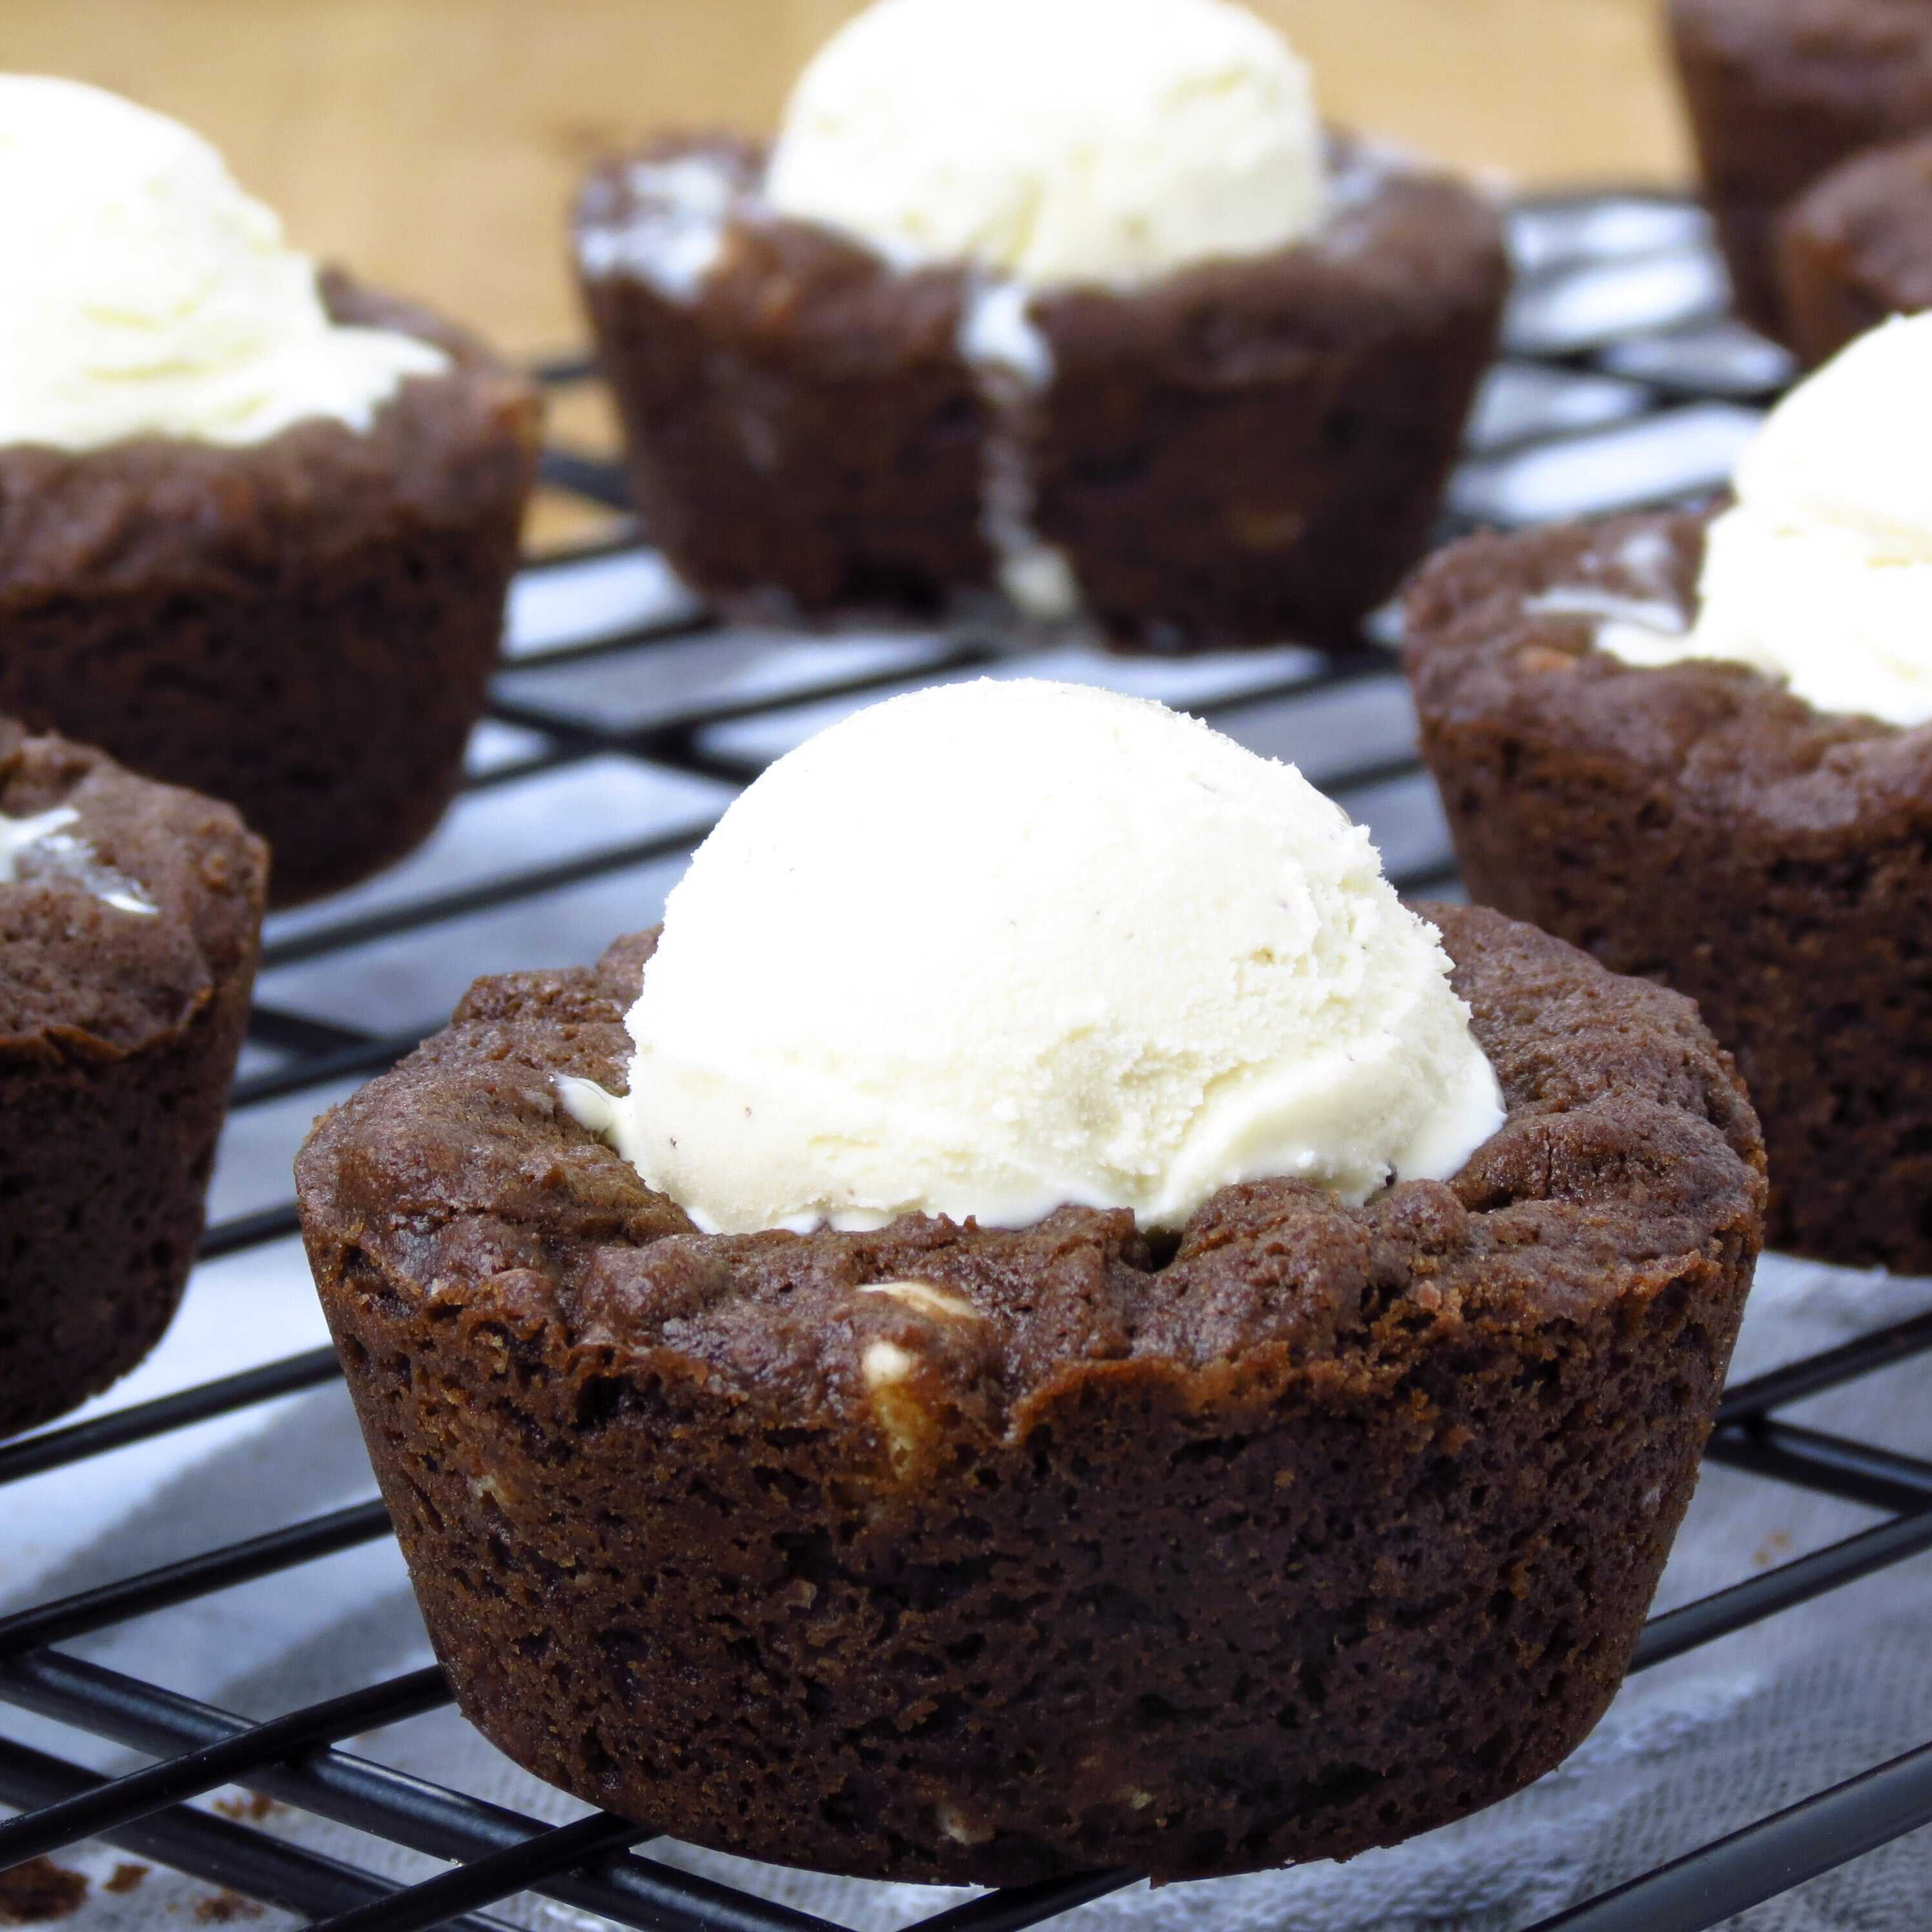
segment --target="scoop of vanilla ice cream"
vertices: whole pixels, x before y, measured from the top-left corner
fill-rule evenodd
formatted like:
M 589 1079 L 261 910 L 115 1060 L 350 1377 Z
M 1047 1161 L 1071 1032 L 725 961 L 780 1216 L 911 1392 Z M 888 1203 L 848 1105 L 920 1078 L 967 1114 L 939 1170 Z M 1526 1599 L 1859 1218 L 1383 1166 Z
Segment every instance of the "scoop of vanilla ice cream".
M 1302 1177 L 1360 1202 L 1390 1178 L 1445 1178 L 1501 1123 L 1500 1094 L 1432 930 L 1397 901 L 1366 835 L 1298 775 L 1160 705 L 1060 683 L 986 681 L 904 696 L 856 714 L 776 763 L 728 811 L 669 898 L 661 941 L 628 1023 L 636 1048 L 622 1099 L 571 1082 L 566 1100 L 707 1232 L 876 1227 L 908 1212 L 1024 1226 L 1065 1204 L 1132 1209 L 1146 1226 L 1174 1227 L 1222 1185 L 1268 1176 Z
M 1866 714 L 1905 728 L 1932 722 L 1932 315 L 1891 321 L 1856 341 L 1788 395 L 1772 412 L 1736 467 L 1736 505 L 1710 526 L 1694 626 L 1678 636 L 1628 626 L 1606 627 L 1598 642 L 1628 661 L 1656 664 L 1695 658 L 1742 662 L 1785 682 L 1795 694 L 1822 712 Z
M 880 0 L 834 36 L 808 65 L 792 94 L 769 172 L 768 198 L 780 212 L 846 230 L 902 262 L 970 262 L 1033 284 L 1142 282 L 1204 259 L 1264 254 L 1307 236 L 1321 220 L 1324 199 L 1323 139 L 1306 68 L 1271 27 L 1230 0 Z
M 236 445 L 260 441 L 308 416 L 330 416 L 362 430 L 406 376 L 440 373 L 449 359 L 435 346 L 400 333 L 332 325 L 320 298 L 314 263 L 286 246 L 276 217 L 237 187 L 213 147 L 182 125 L 100 89 L 53 77 L 0 74 L 0 258 L 13 264 L 0 284 L 0 444 L 36 443 L 81 452 L 143 434 Z
M 1783 528 L 1833 530 L 1854 537 L 1875 562 L 1932 562 L 1932 467 L 1925 454 L 1932 445 L 1932 314 L 1894 318 L 1859 338 L 1786 395 L 1772 412 L 1736 466 L 1735 480 L 1739 501 Z

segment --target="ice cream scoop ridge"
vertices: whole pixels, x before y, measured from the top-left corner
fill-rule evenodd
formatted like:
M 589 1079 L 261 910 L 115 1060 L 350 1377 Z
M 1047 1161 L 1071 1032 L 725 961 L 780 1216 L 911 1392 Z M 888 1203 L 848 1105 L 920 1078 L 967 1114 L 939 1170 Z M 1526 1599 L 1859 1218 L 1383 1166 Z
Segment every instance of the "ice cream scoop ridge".
M 566 1102 L 708 1232 L 876 1227 L 909 1212 L 1025 1226 L 1064 1204 L 1132 1209 L 1145 1226 L 1172 1228 L 1226 1184 L 1296 1176 L 1360 1201 L 1391 1178 L 1448 1176 L 1502 1121 L 1500 1096 L 1432 930 L 1396 899 L 1366 835 L 1297 774 L 1162 706 L 1076 686 L 988 680 L 897 698 L 850 717 L 776 764 L 731 806 L 675 890 L 628 1026 L 635 1048 L 623 1096 L 570 1082 Z
M 1741 662 L 1785 682 L 1794 694 L 1822 712 L 1866 714 L 1906 728 L 1932 722 L 1932 474 L 1923 454 L 1932 444 L 1932 316 L 1891 321 L 1855 342 L 1779 404 L 1746 450 L 1735 472 L 1736 504 L 1709 526 L 1695 622 L 1688 629 L 1623 621 L 1604 625 L 1598 643 L 1629 662 L 1656 665 L 1699 658 Z
M 766 187 L 779 212 L 846 230 L 900 262 L 970 263 L 1036 286 L 1077 283 L 1136 284 L 1204 259 L 1264 254 L 1304 238 L 1319 224 L 1324 200 L 1322 134 L 1306 68 L 1271 27 L 1231 0 L 880 0 L 828 41 L 802 75 L 788 106 Z
M 406 376 L 440 374 L 449 364 L 442 350 L 405 334 L 332 324 L 320 297 L 314 263 L 286 246 L 275 215 L 237 187 L 214 149 L 188 128 L 101 90 L 60 79 L 0 74 L 0 444 L 40 444 L 77 452 L 146 435 L 234 445 L 260 442 L 304 418 L 322 416 L 364 430 Z

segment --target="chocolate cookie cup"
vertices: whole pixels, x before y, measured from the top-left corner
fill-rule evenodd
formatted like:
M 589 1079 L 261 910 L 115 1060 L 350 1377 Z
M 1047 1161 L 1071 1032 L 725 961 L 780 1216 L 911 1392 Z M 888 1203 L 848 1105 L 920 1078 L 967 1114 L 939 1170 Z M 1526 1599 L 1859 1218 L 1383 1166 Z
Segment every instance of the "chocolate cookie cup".
M 0 711 L 104 747 L 136 770 L 232 802 L 274 850 L 273 902 L 287 905 L 346 886 L 406 853 L 430 832 L 460 782 L 464 747 L 483 706 L 535 461 L 538 406 L 530 387 L 473 339 L 424 313 L 331 275 L 324 289 L 334 320 L 404 330 L 438 344 L 454 358 L 446 374 L 406 380 L 364 434 L 332 418 L 310 418 L 259 444 L 236 446 L 148 436 L 77 454 L 26 443 L 0 448 Z
M 1787 209 L 1778 224 L 1778 265 L 1790 344 L 1808 365 L 1820 364 L 1892 315 L 1916 314 L 1932 308 L 1932 135 L 1862 153 L 1824 176 Z
M 1182 1880 L 1355 1852 L 1429 1828 L 1503 1797 L 1551 1768 L 1586 1736 L 1615 1692 L 1694 1484 L 1758 1249 L 1763 1189 L 1759 1130 L 1739 1082 L 1686 1000 L 1487 910 L 1433 910 L 1508 1117 L 1451 1183 L 1401 1183 L 1358 1209 L 1294 1180 L 1227 1187 L 1168 1239 L 1144 1238 L 1129 1213 L 1068 1208 L 1017 1232 L 910 1216 L 878 1232 L 706 1236 L 559 1103 L 560 1072 L 622 1086 L 631 1044 L 622 1024 L 654 936 L 620 942 L 596 968 L 479 981 L 444 1034 L 321 1121 L 297 1163 L 304 1232 L 320 1292 L 433 1639 L 467 1716 L 518 1762 L 571 1791 L 678 1836 L 748 1856 L 872 1876 L 1004 1884 L 1102 1866 Z
M 1780 214 L 1814 182 L 1860 150 L 1932 129 L 1932 16 L 1918 0 L 1672 0 L 1670 30 L 1706 191 L 1742 314 L 1761 331 L 1784 341 L 1792 327 L 1778 278 L 1776 230 Z
M 266 878 L 265 850 L 227 806 L 131 776 L 99 752 L 0 723 L 0 1437 L 40 1424 L 104 1389 L 148 1353 L 171 1320 L 195 1253 L 218 1133 L 242 1041 L 257 956 Z
M 1030 615 L 1087 614 L 1116 646 L 1174 651 L 1300 638 L 1334 641 L 1392 590 L 1424 547 L 1477 383 L 1492 353 L 1508 277 L 1498 215 L 1479 196 L 1453 182 L 1342 156 L 1328 221 L 1311 240 L 1254 258 L 1183 268 L 1133 292 L 990 284 L 964 267 L 904 270 L 832 230 L 775 214 L 760 201 L 766 152 L 727 138 L 668 137 L 592 175 L 576 211 L 577 260 L 600 358 L 622 412 L 632 487 L 646 526 L 688 581 L 727 602 L 816 614 L 884 605 L 931 612 L 992 594 L 1004 578 Z
M 1762 1121 L 1771 1166 L 1771 1244 L 1822 1259 L 1932 1273 L 1932 732 L 1817 711 L 1750 668 L 1711 661 L 1636 668 L 1594 646 L 1592 598 L 1636 600 L 1692 613 L 1707 517 L 1680 512 L 1470 540 L 1440 555 L 1420 576 L 1408 601 L 1408 668 L 1420 721 L 1422 751 L 1439 785 L 1463 876 L 1473 896 L 1586 946 L 1614 970 L 1660 979 L 1690 996 L 1736 1060 Z

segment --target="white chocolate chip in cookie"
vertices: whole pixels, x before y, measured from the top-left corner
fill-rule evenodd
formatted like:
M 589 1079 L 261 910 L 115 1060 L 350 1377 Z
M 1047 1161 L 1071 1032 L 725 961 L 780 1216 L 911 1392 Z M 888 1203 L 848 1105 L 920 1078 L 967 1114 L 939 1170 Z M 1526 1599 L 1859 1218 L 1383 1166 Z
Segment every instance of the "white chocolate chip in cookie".
M 882 1390 L 904 1380 L 913 1367 L 913 1357 L 895 1343 L 881 1340 L 868 1345 L 862 1359 L 862 1369 L 868 1388 L 876 1395 Z
M 903 1478 L 910 1472 L 934 1432 L 934 1420 L 908 1384 L 915 1366 L 915 1358 L 907 1350 L 890 1341 L 876 1340 L 866 1346 L 862 1360 L 862 1370 L 895 1473 Z
M 936 1816 L 940 1829 L 946 1838 L 962 1845 L 973 1846 L 988 1843 L 994 1835 L 994 1828 L 973 1820 L 957 1805 L 950 1802 L 940 1805 Z
M 886 1296 L 914 1312 L 935 1320 L 982 1320 L 986 1318 L 972 1303 L 953 1292 L 924 1281 L 908 1280 L 868 1286 L 856 1291 L 862 1294 Z

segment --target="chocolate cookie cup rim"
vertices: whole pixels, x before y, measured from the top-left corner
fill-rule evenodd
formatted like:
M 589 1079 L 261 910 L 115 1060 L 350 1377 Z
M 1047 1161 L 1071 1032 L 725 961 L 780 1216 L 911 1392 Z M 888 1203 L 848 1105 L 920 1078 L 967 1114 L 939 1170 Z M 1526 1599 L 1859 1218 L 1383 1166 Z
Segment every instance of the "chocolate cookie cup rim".
M 1653 602 L 1669 596 L 1687 620 L 1696 614 L 1694 579 L 1704 530 L 1725 506 L 1723 500 L 1699 508 L 1636 512 L 1468 537 L 1436 553 L 1412 578 L 1403 596 L 1406 669 L 1426 717 L 1504 722 L 1519 731 L 1546 727 L 1551 741 L 1640 764 L 1684 798 L 1725 817 L 1744 813 L 1796 832 L 1825 831 L 1801 795 L 1807 782 L 1856 774 L 1874 801 L 1887 794 L 1898 808 L 1932 809 L 1932 723 L 1905 727 L 1863 713 L 1826 712 L 1791 693 L 1780 680 L 1741 662 L 1700 658 L 1656 665 L 1632 664 L 1598 644 L 1594 634 L 1604 616 L 1586 610 L 1531 610 L 1533 599 L 1568 590 Z M 1726 728 L 1736 733 L 1737 757 L 1714 774 L 1657 740 L 1648 758 L 1622 743 L 1612 752 L 1564 693 L 1575 677 L 1622 686 L 1639 715 L 1665 722 L 1700 714 L 1699 744 Z M 1681 580 L 1666 588 L 1618 561 L 1612 551 L 1621 542 L 1654 532 L 1672 544 Z M 1474 599 L 1456 596 L 1460 567 L 1475 556 L 1532 562 L 1537 567 Z M 1485 679 L 1508 690 L 1504 703 L 1472 689 Z
M 1796 354 L 1806 365 L 1816 368 L 1890 315 L 1916 314 L 1929 304 L 1923 298 L 1899 302 L 1886 298 L 1918 277 L 1932 296 L 1932 245 L 1925 246 L 1921 263 L 1904 262 L 1905 274 L 1889 276 L 1869 249 L 1875 235 L 1882 242 L 1886 217 L 1918 212 L 1932 196 L 1932 126 L 1857 149 L 1826 170 L 1778 210 L 1770 239 L 1771 265 Z M 1819 312 L 1820 296 L 1841 304 L 1838 315 Z M 1828 325 L 1826 332 L 1811 326 L 1822 319 Z
M 10 720 L 0 718 L 0 811 L 11 818 L 68 807 L 79 814 L 73 827 L 107 866 L 118 870 L 118 847 L 100 845 L 104 829 L 92 822 L 86 791 L 92 785 L 163 800 L 177 811 L 210 814 L 223 830 L 223 844 L 236 863 L 211 874 L 202 857 L 172 872 L 140 867 L 128 876 L 153 902 L 152 914 L 120 916 L 140 920 L 130 936 L 158 944 L 182 935 L 194 958 L 192 970 L 166 976 L 186 982 L 167 988 L 177 1004 L 171 1015 L 152 1011 L 139 1037 L 116 1040 L 87 1024 L 50 1019 L 15 1030 L 0 1016 L 0 1067 L 124 1062 L 178 1042 L 191 1034 L 238 970 L 253 976 L 268 862 L 268 850 L 231 807 L 218 800 L 130 772 L 105 753 L 52 733 L 30 734 Z M 52 890 L 98 896 L 93 887 L 37 878 L 0 880 L 0 908 L 14 895 Z M 256 909 L 243 917 L 236 932 L 225 933 L 209 915 L 224 904 Z M 45 775 L 27 771 L 28 762 L 57 761 L 57 770 Z M 0 965 L 14 938 L 0 922 Z
M 1135 282 L 1072 281 L 1030 284 L 1008 271 L 967 258 L 900 262 L 862 237 L 834 225 L 756 205 L 772 145 L 730 130 L 670 129 L 593 163 L 580 186 L 572 209 L 572 261 L 579 280 L 587 286 L 612 280 L 649 281 L 628 262 L 593 270 L 584 262 L 584 238 L 590 233 L 625 234 L 644 198 L 626 178 L 632 168 L 704 160 L 730 170 L 731 200 L 718 218 L 725 250 L 676 307 L 692 308 L 730 268 L 730 237 L 749 227 L 808 236 L 816 248 L 844 255 L 850 272 L 878 278 L 940 285 L 1009 286 L 1022 292 L 1022 312 L 1048 334 L 1053 310 L 1066 304 L 1181 303 L 1242 288 L 1292 261 L 1320 262 L 1335 273 L 1335 284 L 1397 295 L 1406 292 L 1372 272 L 1382 252 L 1372 244 L 1326 255 L 1324 245 L 1348 218 L 1365 220 L 1390 196 L 1418 189 L 1453 191 L 1474 207 L 1492 206 L 1478 187 L 1445 168 L 1427 166 L 1338 130 L 1329 132 L 1330 185 L 1354 172 L 1361 186 L 1330 200 L 1318 226 L 1308 235 L 1263 251 L 1190 262 Z M 596 212 L 590 204 L 608 196 L 610 209 Z
M 1748 104 L 1749 122 L 1732 111 L 1712 118 L 1724 134 L 1715 176 L 1756 209 L 1773 215 L 1804 190 L 1802 185 L 1774 196 L 1765 192 L 1764 141 L 1754 137 L 1752 164 L 1740 168 L 1738 128 L 1775 140 L 1778 115 L 1827 116 L 1841 130 L 1863 132 L 1854 146 L 1839 146 L 1832 167 L 1868 147 L 1908 135 L 1913 124 L 1900 111 L 1932 79 L 1932 35 L 1915 0 L 1833 0 L 1832 26 L 1852 25 L 1853 34 L 1815 33 L 1820 0 L 1668 0 L 1663 22 L 1682 76 L 1695 72 L 1690 88 L 1694 135 L 1706 134 L 1696 79 L 1721 68 L 1730 110 Z M 1927 60 L 1913 74 L 1900 75 L 1894 65 L 1901 26 Z M 1774 171 L 1788 178 L 1788 159 Z M 1874 88 L 1875 75 L 1891 84 Z
M 482 1198 L 455 1204 L 424 1191 L 421 1160 L 404 1161 L 416 1184 L 381 1226 L 378 1207 L 343 1201 L 344 1166 L 373 1174 L 358 1130 L 393 1105 L 405 1120 L 428 1088 L 469 1082 L 477 1066 L 437 1057 L 470 1033 L 492 1066 L 515 1061 L 516 1000 L 536 988 L 513 976 L 478 982 L 443 1035 L 319 1121 L 296 1162 L 311 1262 L 418 1306 L 532 1334 L 550 1332 L 596 1378 L 632 1372 L 686 1378 L 755 1406 L 771 1402 L 778 1383 L 816 1391 L 817 1420 L 869 1462 L 878 1438 L 876 1392 L 854 1373 L 874 1348 L 949 1329 L 964 1346 L 1000 1336 L 999 1307 L 926 1308 L 864 1289 L 908 1286 L 972 1304 L 940 1264 L 956 1248 L 994 1258 L 1002 1246 L 1033 1238 L 1102 1249 L 1148 1288 L 1173 1286 L 1190 1262 L 1244 1249 L 1278 1257 L 1284 1226 L 1346 1229 L 1354 1248 L 1372 1241 L 1376 1223 L 1427 1252 L 1425 1223 L 1445 1217 L 1459 1230 L 1524 1202 L 1568 1200 L 1550 1178 L 1561 1168 L 1574 1183 L 1612 1175 L 1589 1198 L 1650 1210 L 1659 1236 L 1593 1258 L 1590 1300 L 1550 1306 L 1520 1286 L 1514 1298 L 1492 1280 L 1478 1305 L 1432 1308 L 1428 1326 L 1492 1317 L 1523 1328 L 1554 1328 L 1658 1287 L 1687 1259 L 1755 1236 L 1764 1198 L 1762 1136 L 1728 1055 L 1709 1038 L 1688 1000 L 1646 982 L 1621 980 L 1575 949 L 1481 908 L 1436 908 L 1468 940 L 1466 995 L 1492 981 L 1499 1000 L 1528 958 L 1567 971 L 1598 1008 L 1648 1018 L 1636 1045 L 1624 1024 L 1606 1029 L 1598 1084 L 1578 1084 L 1576 1068 L 1546 1064 L 1538 1076 L 1553 1092 L 1510 1090 L 1505 1123 L 1450 1182 L 1397 1181 L 1360 1210 L 1298 1180 L 1242 1184 L 1214 1196 L 1170 1243 L 1144 1239 L 1126 1212 L 1066 1208 L 1027 1230 L 992 1230 L 915 1215 L 872 1234 L 704 1235 L 558 1102 L 550 1120 L 610 1194 L 592 1205 L 572 1195 L 600 1236 L 548 1234 L 545 1264 L 473 1275 L 411 1273 L 428 1240 L 482 1218 L 526 1232 L 530 1205 Z M 1115 1354 L 1062 1339 L 1063 1354 L 1015 1342 L 1034 1358 L 1034 1378 L 1001 1383 L 997 1436 L 1019 1430 L 1082 1387 L 1154 1377 L 1187 1388 L 1203 1402 L 1238 1402 L 1262 1382 L 1334 1360 L 1396 1379 L 1412 1365 L 1406 1352 L 1377 1352 L 1378 1314 L 1365 1316 L 1360 1348 L 1319 1351 L 1321 1308 L 1292 1307 L 1278 1329 L 1186 1355 L 1152 1318 Z M 657 1316 L 598 1277 L 595 1256 L 611 1249 L 712 1264 L 779 1252 L 800 1257 L 800 1282 L 843 1293 L 838 1333 L 790 1322 L 785 1296 L 760 1301 L 728 1282 L 694 1312 Z M 608 1078 L 622 1032 L 620 994 L 592 975 L 642 966 L 652 935 L 638 934 L 572 979 L 571 1060 L 520 1064 L 553 1088 L 560 1071 Z M 768 1347 L 754 1376 L 701 1350 L 704 1316 L 727 1307 Z M 1542 1175 L 1549 1193 L 1528 1193 L 1513 1181 L 1514 1162 Z M 1671 1042 L 1672 1078 L 1642 1056 L 1660 1039 Z M 1386 1283 L 1385 1313 L 1423 1281 Z M 919 1256 L 930 1256 L 933 1280 L 908 1277 Z M 890 1383 L 918 1365 L 889 1364 Z M 1568 1138 L 1552 1122 L 1579 1124 Z
M 1714 44 L 1721 38 L 1725 52 L 1735 56 L 1741 51 L 1751 56 L 1754 68 L 1761 64 L 1756 58 L 1767 46 L 1765 22 L 1774 21 L 1780 29 L 1819 13 L 1819 0 L 1749 0 L 1742 6 L 1734 0 L 1668 0 L 1665 18 L 1672 29 L 1687 25 L 1710 33 Z M 1913 0 L 1838 0 L 1838 13 L 1903 22 L 1915 20 L 1920 15 Z M 1821 74 L 1829 78 L 1838 75 L 1828 48 L 1821 57 L 1812 44 L 1796 49 L 1802 56 L 1799 68 L 1807 76 Z M 1794 51 L 1794 42 L 1783 36 L 1772 44 L 1774 57 L 1781 58 Z M 1932 46 L 1932 33 L 1925 38 Z
M 1849 211 L 1844 198 L 1854 188 L 1863 187 L 1868 178 L 1885 178 L 1886 170 L 1923 157 L 1928 163 L 1927 192 L 1932 194 L 1932 124 L 1910 132 L 1888 136 L 1850 152 L 1818 175 L 1779 210 L 1777 221 L 1778 239 L 1781 244 L 1792 227 L 1825 215 L 1838 216 Z

